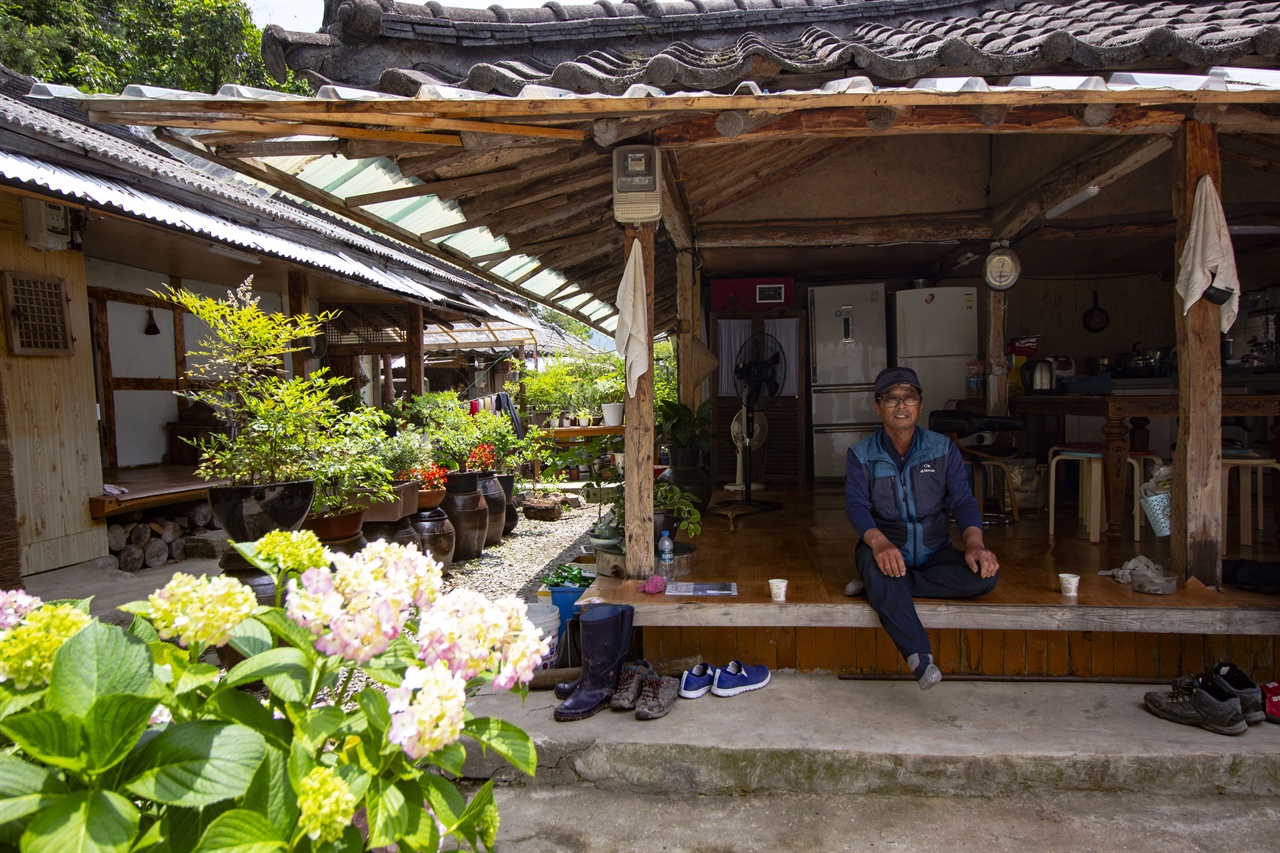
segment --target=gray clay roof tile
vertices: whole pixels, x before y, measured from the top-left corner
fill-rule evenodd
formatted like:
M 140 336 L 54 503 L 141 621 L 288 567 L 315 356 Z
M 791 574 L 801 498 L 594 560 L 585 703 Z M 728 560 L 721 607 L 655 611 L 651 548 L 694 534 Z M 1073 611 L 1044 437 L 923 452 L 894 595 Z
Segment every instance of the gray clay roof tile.
M 516 96 L 525 84 L 552 85 L 587 93 L 622 94 L 631 84 L 646 83 L 690 91 L 731 87 L 751 75 L 755 56 L 789 72 L 865 74 L 894 83 L 963 67 L 991 76 L 1023 73 L 1070 59 L 1089 71 L 1115 70 L 1150 58 L 1189 65 L 1228 64 L 1244 55 L 1274 57 L 1280 42 L 1280 2 L 1186 3 L 1118 3 L 1101 0 L 643 0 L 635 2 L 551 3 L 532 8 L 457 9 L 432 2 L 422 6 L 366 0 L 342 0 L 332 4 L 327 39 L 270 27 L 264 37 L 264 54 L 273 68 L 290 67 L 345 84 L 373 88 L 387 67 L 387 56 L 444 81 L 482 91 Z

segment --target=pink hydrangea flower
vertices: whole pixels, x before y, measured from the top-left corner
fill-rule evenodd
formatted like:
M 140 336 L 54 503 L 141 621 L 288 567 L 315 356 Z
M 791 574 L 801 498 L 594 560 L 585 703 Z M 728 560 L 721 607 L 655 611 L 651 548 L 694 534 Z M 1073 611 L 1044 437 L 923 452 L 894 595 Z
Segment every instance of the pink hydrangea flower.
M 465 680 L 483 673 L 493 673 L 495 689 L 508 689 L 518 682 L 527 683 L 549 649 L 549 642 L 541 639 L 535 626 L 527 619 L 525 602 L 507 598 L 493 603 L 479 593 L 466 589 L 456 589 L 441 598 L 422 615 L 418 636 L 421 649 L 419 656 L 427 664 L 443 661 L 452 672 Z
M 416 760 L 436 752 L 457 740 L 462 732 L 465 719 L 465 679 L 451 672 L 442 660 L 425 667 L 410 667 L 406 671 L 401 685 L 387 692 L 391 722 L 387 732 L 387 740 L 400 746 L 408 757 Z
M 4 631 L 17 625 L 21 622 L 24 616 L 42 605 L 41 599 L 31 595 L 22 590 L 8 590 L 0 593 L 0 631 Z

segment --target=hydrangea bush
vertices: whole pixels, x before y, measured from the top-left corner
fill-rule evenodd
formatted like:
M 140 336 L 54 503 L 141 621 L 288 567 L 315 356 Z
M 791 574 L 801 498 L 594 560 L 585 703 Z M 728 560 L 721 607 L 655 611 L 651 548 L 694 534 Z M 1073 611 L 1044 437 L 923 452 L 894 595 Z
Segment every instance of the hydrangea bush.
M 328 553 L 310 533 L 274 533 L 238 550 L 277 580 L 277 606 L 259 606 L 250 590 L 232 578 L 177 575 L 147 600 L 122 607 L 134 617 L 128 630 L 89 617 L 89 601 L 46 602 L 22 592 L 0 593 L 0 846 L 39 851 L 256 851 L 438 850 L 447 837 L 466 848 L 491 850 L 499 821 L 490 782 L 467 801 L 446 776 L 462 772 L 464 734 L 532 776 L 537 764 L 534 745 L 523 731 L 497 718 L 472 718 L 466 699 L 490 682 L 494 689 L 524 689 L 548 648 L 516 599 L 492 602 L 469 590 L 440 595 L 440 564 L 411 547 L 377 542 L 355 556 Z M 204 659 L 215 646 L 241 659 L 226 671 Z M 357 667 L 368 677 L 356 688 Z

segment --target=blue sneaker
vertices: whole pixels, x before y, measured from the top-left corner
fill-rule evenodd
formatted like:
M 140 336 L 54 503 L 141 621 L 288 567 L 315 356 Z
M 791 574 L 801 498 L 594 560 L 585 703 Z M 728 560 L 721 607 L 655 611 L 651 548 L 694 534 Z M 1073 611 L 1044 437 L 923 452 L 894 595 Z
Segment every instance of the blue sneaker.
M 770 680 L 770 671 L 766 665 L 744 665 L 739 661 L 735 660 L 716 672 L 711 691 L 716 696 L 732 696 L 766 686 Z
M 680 697 L 688 699 L 695 699 L 704 695 L 712 689 L 717 670 L 706 662 L 701 662 L 692 669 L 684 671 L 681 678 L 679 693 Z

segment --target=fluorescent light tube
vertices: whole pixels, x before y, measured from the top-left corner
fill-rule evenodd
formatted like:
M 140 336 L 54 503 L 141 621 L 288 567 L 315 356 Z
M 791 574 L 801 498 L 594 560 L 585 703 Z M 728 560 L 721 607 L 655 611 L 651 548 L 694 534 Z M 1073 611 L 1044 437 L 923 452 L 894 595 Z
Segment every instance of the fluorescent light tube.
M 1090 185 L 1046 211 L 1044 215 L 1046 219 L 1054 219 L 1073 208 L 1097 195 L 1101 188 L 1096 185 Z

